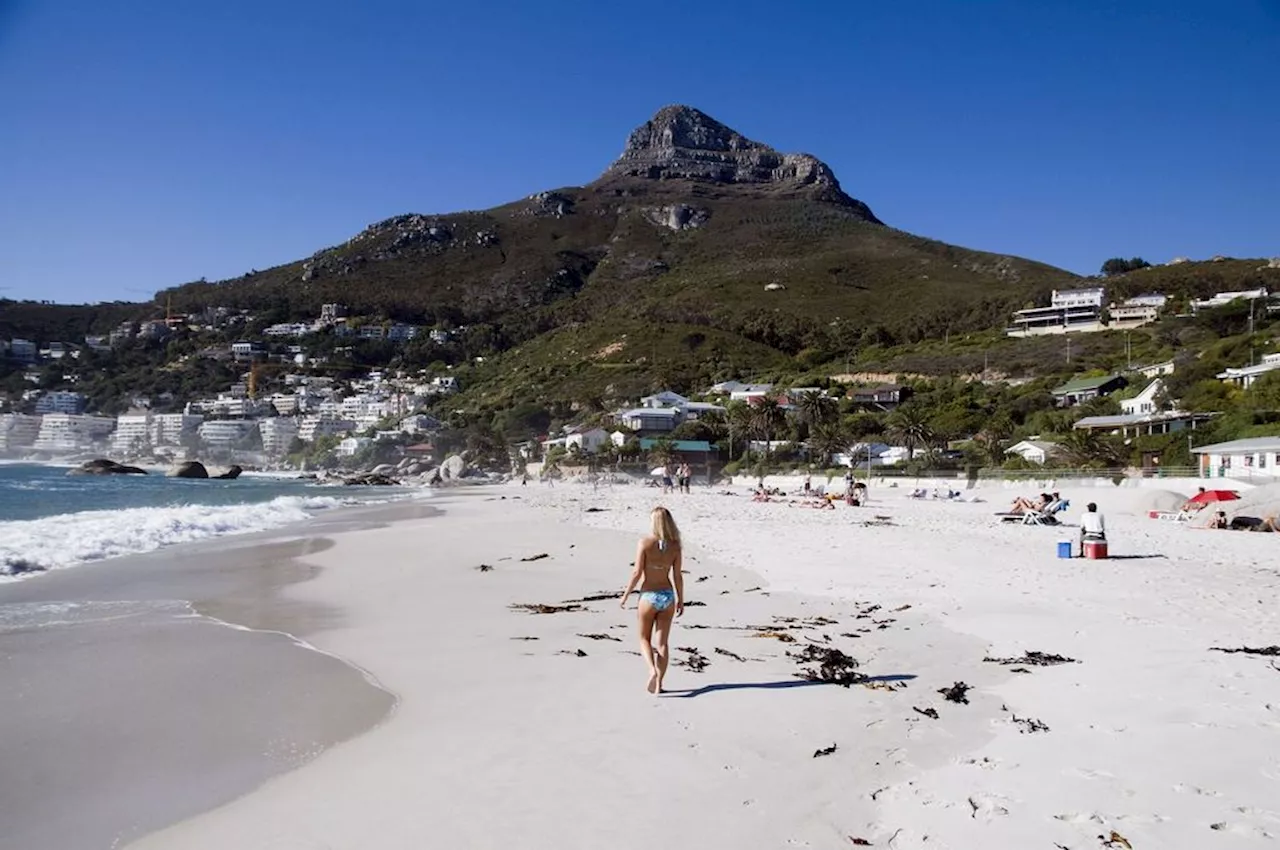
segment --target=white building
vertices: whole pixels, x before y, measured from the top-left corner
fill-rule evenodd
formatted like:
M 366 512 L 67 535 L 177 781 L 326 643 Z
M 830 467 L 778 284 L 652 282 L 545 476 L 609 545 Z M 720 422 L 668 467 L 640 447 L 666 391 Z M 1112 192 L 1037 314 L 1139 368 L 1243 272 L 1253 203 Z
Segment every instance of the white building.
M 1231 291 L 1219 293 L 1207 299 L 1190 301 L 1193 314 L 1203 309 L 1210 309 L 1224 306 L 1236 301 L 1253 301 L 1267 298 L 1268 290 L 1263 287 L 1257 289 L 1238 291 Z
M 459 392 L 459 386 L 458 379 L 453 376 L 440 376 L 433 379 L 431 383 L 432 388 L 437 392 L 446 394 Z
M 643 397 L 640 401 L 640 406 L 645 408 L 682 407 L 690 402 L 689 400 L 677 393 L 670 391 L 662 391 L 653 395 Z
M 226 420 L 207 420 L 201 423 L 198 428 L 198 435 L 205 444 L 211 447 L 230 447 L 239 444 L 249 433 L 254 428 L 254 423 L 240 419 L 228 419 Z
M 1280 352 L 1262 356 L 1260 364 L 1237 368 L 1229 368 L 1217 375 L 1219 379 L 1233 383 L 1245 389 L 1250 388 L 1263 374 L 1280 369 Z
M 112 453 L 118 456 L 138 456 L 146 453 L 150 450 L 153 430 L 151 413 L 135 413 L 118 416 L 116 430 L 112 436 L 111 447 Z
M 259 427 L 262 438 L 263 449 L 266 454 L 277 457 L 287 454 L 294 439 L 298 436 L 299 428 L 297 420 L 290 417 L 271 417 L 259 421 Z
M 442 425 L 439 420 L 432 416 L 419 413 L 404 418 L 400 423 L 400 430 L 408 434 L 431 433 L 441 429 Z
M 1028 462 L 1043 465 L 1060 453 L 1061 449 L 1058 445 L 1047 441 L 1029 440 L 1023 440 L 1011 446 L 1005 450 L 1005 454 L 1017 456 Z
M 347 434 L 355 430 L 357 426 L 354 421 L 341 419 L 336 417 L 320 415 L 303 417 L 299 423 L 298 438 L 304 442 L 311 442 L 320 437 Z
M 261 344 L 255 341 L 239 341 L 231 344 L 230 348 L 234 359 L 239 360 L 244 360 L 251 359 L 264 353 L 264 350 Z
M 1151 379 L 1171 375 L 1175 372 L 1175 362 L 1172 360 L 1162 362 L 1139 368 L 1137 372 L 1147 378 Z
M 1122 329 L 1135 328 L 1155 321 L 1168 302 L 1168 297 L 1158 292 L 1129 298 L 1119 304 L 1112 304 L 1109 309 L 1110 318 L 1109 327 L 1113 329 Z
M 41 417 L 21 414 L 2 414 L 0 418 L 0 451 L 14 449 L 29 448 L 33 446 L 39 434 L 41 425 Z
M 156 414 L 152 416 L 151 425 L 151 442 L 153 447 L 168 446 L 180 446 L 190 442 L 194 438 L 198 436 L 198 430 L 203 420 L 203 416 L 182 413 Z
M 568 433 L 565 438 L 565 449 L 571 449 L 575 447 L 582 453 L 595 453 L 602 446 L 609 441 L 609 435 L 604 429 L 597 427 L 593 428 L 575 428 Z
M 32 447 L 37 450 L 58 453 L 70 453 L 90 449 L 97 443 L 105 441 L 115 428 L 116 420 L 113 418 L 59 413 L 43 415 L 39 433 Z
M 762 398 L 769 394 L 773 391 L 773 384 L 745 384 L 739 386 L 739 388 L 730 391 L 729 396 L 731 401 L 749 402 L 753 399 Z
M 1157 397 L 1162 391 L 1164 386 L 1163 381 L 1157 378 L 1150 383 L 1135 397 L 1119 401 L 1123 414 L 1128 416 L 1143 415 L 1158 412 L 1159 408 Z
M 1201 476 L 1210 478 L 1265 479 L 1277 477 L 1280 466 L 1280 437 L 1263 437 L 1238 440 L 1199 447 L 1191 450 L 1200 457 L 1199 469 Z
M 356 437 L 348 437 L 339 442 L 334 451 L 336 455 L 343 457 L 351 457 L 372 443 L 371 439 L 364 437 Z
M 263 334 L 267 336 L 282 337 L 300 337 L 312 332 L 312 326 L 307 323 L 280 323 L 268 327 L 263 330 Z
M 642 407 L 624 411 L 617 415 L 621 425 L 634 431 L 645 432 L 671 432 L 678 426 L 682 417 L 681 411 L 673 408 L 646 408 Z
M 294 394 L 275 393 L 266 400 L 274 409 L 279 416 L 291 416 L 300 412 L 301 408 L 301 401 L 298 395 Z
M 1068 290 L 1053 290 L 1049 307 L 1029 308 L 1015 312 L 1012 326 L 1005 331 L 1009 337 L 1023 337 L 1036 335 L 1099 331 L 1106 328 L 1102 323 L 1103 287 Z
M 53 391 L 45 394 L 36 401 L 35 413 L 42 415 L 52 413 L 79 414 L 85 410 L 86 400 L 83 394 L 70 391 Z

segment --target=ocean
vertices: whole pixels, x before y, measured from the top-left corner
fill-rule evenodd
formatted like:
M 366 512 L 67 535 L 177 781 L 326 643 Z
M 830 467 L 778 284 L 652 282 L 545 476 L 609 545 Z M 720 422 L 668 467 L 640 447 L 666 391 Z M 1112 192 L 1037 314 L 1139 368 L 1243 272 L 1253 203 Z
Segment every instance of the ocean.
M 246 474 L 232 481 L 172 479 L 156 473 L 147 475 L 67 476 L 67 467 L 18 463 L 0 463 L 0 583 L 51 570 L 221 535 L 261 531 L 304 520 L 329 508 L 404 498 L 414 491 L 400 488 L 336 488 L 284 477 Z

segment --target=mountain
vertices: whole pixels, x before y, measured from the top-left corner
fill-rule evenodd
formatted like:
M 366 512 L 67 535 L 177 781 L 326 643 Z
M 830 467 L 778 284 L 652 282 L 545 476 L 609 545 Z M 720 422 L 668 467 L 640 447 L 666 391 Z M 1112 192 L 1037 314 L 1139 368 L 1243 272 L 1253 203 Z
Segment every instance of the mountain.
M 480 328 L 491 354 L 525 350 L 510 361 L 507 385 L 559 396 L 606 373 L 617 380 L 595 381 L 604 395 L 622 395 L 668 380 L 691 380 L 778 367 L 799 357 L 806 366 L 845 358 L 852 348 L 875 342 L 904 342 L 1001 325 L 1009 311 L 1079 279 L 1066 271 L 1026 260 L 947 245 L 883 225 L 867 204 L 846 194 L 830 167 L 812 155 L 780 153 L 688 106 L 668 106 L 631 132 L 620 157 L 589 185 L 544 191 L 494 209 L 441 215 L 407 214 L 374 224 L 346 242 L 292 263 L 224 282 L 187 284 L 159 294 L 180 310 L 222 305 L 246 308 L 277 320 L 314 316 L 323 302 L 342 302 L 355 314 Z M 528 372 L 536 367 L 561 376 L 552 382 Z

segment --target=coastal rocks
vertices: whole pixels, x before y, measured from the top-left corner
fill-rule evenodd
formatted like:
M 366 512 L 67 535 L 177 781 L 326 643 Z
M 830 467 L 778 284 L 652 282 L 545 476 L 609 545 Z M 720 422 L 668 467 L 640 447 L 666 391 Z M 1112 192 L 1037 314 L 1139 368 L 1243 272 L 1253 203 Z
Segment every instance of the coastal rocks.
M 711 216 L 708 210 L 696 208 L 685 204 L 676 204 L 667 206 L 643 209 L 644 217 L 654 224 L 677 232 L 697 228 L 703 225 Z
M 243 472 L 243 468 L 237 465 L 232 465 L 225 471 L 219 474 L 210 476 L 212 479 L 221 480 L 236 480 Z
M 396 486 L 400 483 L 395 479 L 387 475 L 377 474 L 372 472 L 343 478 L 341 483 L 345 486 Z
M 208 479 L 209 475 L 205 466 L 198 461 L 187 461 L 180 464 L 168 473 L 168 477 L 190 479 Z
M 446 481 L 455 480 L 462 478 L 467 470 L 467 464 L 461 456 L 455 454 L 446 458 L 439 468 L 439 472 L 442 479 Z
M 133 466 L 129 466 L 107 459 L 95 459 L 84 463 L 80 466 L 67 471 L 67 475 L 110 475 L 114 474 L 137 475 L 147 475 L 146 470 Z

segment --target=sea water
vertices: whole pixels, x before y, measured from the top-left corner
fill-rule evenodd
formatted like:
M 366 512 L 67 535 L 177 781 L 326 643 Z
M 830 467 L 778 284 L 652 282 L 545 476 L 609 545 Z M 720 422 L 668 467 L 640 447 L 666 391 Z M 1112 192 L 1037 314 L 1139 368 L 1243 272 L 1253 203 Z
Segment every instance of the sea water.
M 409 492 L 400 488 L 336 489 L 304 480 L 246 474 L 234 480 L 198 480 L 167 478 L 163 474 L 135 475 L 67 475 L 68 467 L 15 463 L 0 464 L 0 582 L 55 569 L 221 535 L 262 531 L 300 521 L 332 507 L 405 497 Z

